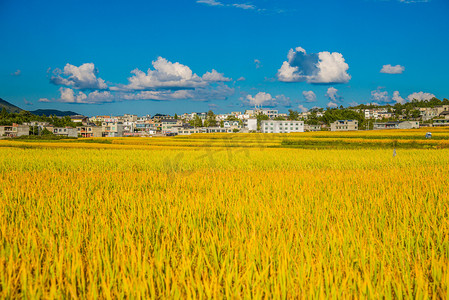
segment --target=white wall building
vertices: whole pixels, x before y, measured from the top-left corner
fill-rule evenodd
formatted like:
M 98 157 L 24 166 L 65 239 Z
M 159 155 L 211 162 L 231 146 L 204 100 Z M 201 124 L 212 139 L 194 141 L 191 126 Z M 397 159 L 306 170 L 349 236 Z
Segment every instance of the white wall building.
M 246 122 L 246 127 L 247 127 L 249 131 L 257 131 L 257 119 L 247 119 L 245 120 Z
M 293 121 L 289 120 L 287 121 L 283 120 L 281 121 L 269 120 L 265 120 L 261 122 L 261 132 L 264 133 L 283 133 L 300 132 L 304 132 L 304 122 L 302 121 Z

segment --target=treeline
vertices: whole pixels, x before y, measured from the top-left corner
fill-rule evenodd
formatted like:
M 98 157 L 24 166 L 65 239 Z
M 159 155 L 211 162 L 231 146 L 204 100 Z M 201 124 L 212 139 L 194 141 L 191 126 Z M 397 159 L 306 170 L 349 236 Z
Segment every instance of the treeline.
M 39 122 L 47 122 L 56 127 L 75 127 L 78 125 L 73 122 L 69 116 L 66 116 L 61 118 L 54 116 L 46 117 L 48 116 L 42 116 L 34 115 L 27 111 L 22 111 L 19 113 L 11 113 L 7 112 L 5 108 L 3 108 L 0 113 L 0 125 L 12 125 L 13 123 L 20 124 L 26 123 L 34 121 Z

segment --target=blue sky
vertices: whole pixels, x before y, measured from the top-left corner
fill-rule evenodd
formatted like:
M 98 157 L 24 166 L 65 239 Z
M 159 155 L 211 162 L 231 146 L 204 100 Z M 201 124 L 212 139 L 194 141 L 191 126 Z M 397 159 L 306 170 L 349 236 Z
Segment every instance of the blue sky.
M 449 0 L 412 1 L 398 0 L 356 0 L 242 1 L 238 0 L 84 1 L 0 0 L 0 97 L 25 109 L 52 108 L 75 111 L 86 115 L 134 113 L 139 115 L 161 113 L 177 113 L 213 110 L 217 113 L 244 110 L 257 104 L 285 111 L 289 109 L 302 110 L 309 108 L 374 102 L 379 104 L 402 102 L 412 99 L 449 98 Z

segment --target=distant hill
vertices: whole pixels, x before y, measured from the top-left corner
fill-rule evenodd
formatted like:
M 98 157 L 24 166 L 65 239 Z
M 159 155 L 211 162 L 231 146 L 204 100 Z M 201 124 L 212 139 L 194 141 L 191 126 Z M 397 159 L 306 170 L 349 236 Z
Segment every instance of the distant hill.
M 63 111 L 52 109 L 40 109 L 32 111 L 29 112 L 35 115 L 44 116 L 42 115 L 49 116 L 54 115 L 60 117 L 66 116 L 79 115 L 78 113 L 71 111 Z
M 0 109 L 1 111 L 4 107 L 8 113 L 19 113 L 24 110 L 6 101 L 1 98 L 0 99 Z

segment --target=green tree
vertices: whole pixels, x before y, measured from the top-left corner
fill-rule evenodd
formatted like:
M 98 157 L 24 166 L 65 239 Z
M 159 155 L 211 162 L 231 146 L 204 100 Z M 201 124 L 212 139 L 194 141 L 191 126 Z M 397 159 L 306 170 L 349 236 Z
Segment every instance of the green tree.
M 0 113 L 0 117 L 1 119 L 5 119 L 9 118 L 9 114 L 5 108 L 6 107 L 3 107 Z
M 174 119 L 176 119 L 177 121 L 178 117 L 178 116 L 175 112 Z
M 261 121 L 265 120 L 269 120 L 269 117 L 267 115 L 263 114 L 259 114 L 256 116 L 257 122 L 257 129 L 260 130 Z
M 420 117 L 421 115 L 419 110 L 416 109 L 412 111 L 411 114 L 412 118 L 415 118 L 416 119 Z
M 205 126 L 208 127 L 213 127 L 217 125 L 216 117 L 212 110 L 209 110 L 206 117 Z
M 195 115 L 195 118 L 189 122 L 191 126 L 198 127 L 203 127 L 203 123 L 201 119 L 198 115 Z
M 298 120 L 299 116 L 299 113 L 298 112 L 291 109 L 289 109 L 288 121 L 289 120 Z

